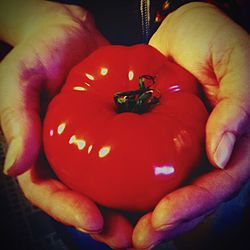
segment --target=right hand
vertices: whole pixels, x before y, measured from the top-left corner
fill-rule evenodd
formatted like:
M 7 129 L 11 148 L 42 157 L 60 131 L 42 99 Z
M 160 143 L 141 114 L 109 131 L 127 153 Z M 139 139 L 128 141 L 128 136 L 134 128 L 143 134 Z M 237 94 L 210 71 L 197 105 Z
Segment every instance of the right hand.
M 43 17 L 41 22 L 30 23 L 29 29 L 25 30 L 23 37 L 18 37 L 18 41 L 0 64 L 0 116 L 1 126 L 8 145 L 4 169 L 5 173 L 12 176 L 18 176 L 19 183 L 26 197 L 35 205 L 62 223 L 73 226 L 89 233 L 98 233 L 93 237 L 113 247 L 125 248 L 129 246 L 131 242 L 132 228 L 128 221 L 121 215 L 109 211 L 102 214 L 96 204 L 86 197 L 69 189 L 59 181 L 53 178 L 45 161 L 38 160 L 41 146 L 41 119 L 49 101 L 59 90 L 69 71 L 73 66 L 98 47 L 108 43 L 96 29 L 93 21 L 88 12 L 79 7 L 45 1 L 41 4 L 48 5 L 49 15 Z

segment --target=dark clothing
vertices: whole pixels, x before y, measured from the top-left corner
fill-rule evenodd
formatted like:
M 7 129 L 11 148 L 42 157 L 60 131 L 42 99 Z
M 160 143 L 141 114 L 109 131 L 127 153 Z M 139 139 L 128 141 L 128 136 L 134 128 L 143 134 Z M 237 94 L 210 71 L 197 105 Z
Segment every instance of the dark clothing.
M 147 43 L 149 39 L 159 26 L 162 20 L 170 13 L 182 5 L 190 2 L 194 2 L 196 1 L 184 0 L 109 0 L 59 0 L 56 2 L 79 5 L 89 10 L 93 14 L 98 28 L 103 35 L 113 44 L 117 44 L 130 45 L 140 43 Z M 244 6 L 249 6 L 249 2 L 241 0 L 208 0 L 200 2 L 208 2 L 216 5 L 232 17 L 245 28 L 250 30 L 250 23 L 246 22 L 250 19 Z
M 178 7 L 190 1 L 186 0 L 159 0 L 155 1 L 131 0 L 122 0 L 116 1 L 112 0 L 104 1 L 90 1 L 86 0 L 82 2 L 86 8 L 88 8 L 95 18 L 97 26 L 107 39 L 113 44 L 127 44 L 127 45 L 139 43 L 147 43 L 149 39 L 159 26 L 164 17 Z M 148 21 L 148 27 L 146 26 Z
M 159 0 L 155 1 L 139 0 L 121 0 L 117 1 L 111 0 L 102 1 L 98 0 L 62 0 L 56 2 L 75 4 L 79 5 L 89 10 L 93 14 L 98 28 L 105 37 L 113 44 L 121 44 L 130 45 L 140 43 L 147 43 L 151 35 L 155 32 L 163 18 L 168 14 L 178 7 L 190 1 L 186 0 Z M 148 21 L 148 27 L 146 27 Z

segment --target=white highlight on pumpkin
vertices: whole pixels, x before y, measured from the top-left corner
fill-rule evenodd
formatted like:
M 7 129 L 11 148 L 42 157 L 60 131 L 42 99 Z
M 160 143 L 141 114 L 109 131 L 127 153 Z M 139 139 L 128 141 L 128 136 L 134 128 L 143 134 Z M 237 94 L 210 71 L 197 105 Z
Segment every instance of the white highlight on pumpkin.
M 128 78 L 130 81 L 133 80 L 134 76 L 134 71 L 132 70 L 131 69 L 128 73 Z
M 91 86 L 89 83 L 85 82 L 83 83 L 89 87 Z
M 103 76 L 107 75 L 108 71 L 108 68 L 102 67 L 100 71 L 100 74 Z
M 89 155 L 92 150 L 93 146 L 93 145 L 90 145 L 88 148 L 88 153 Z
M 74 135 L 73 134 L 69 140 L 69 144 L 71 144 L 75 143 L 76 139 L 76 136 Z
M 85 72 L 85 76 L 90 80 L 94 80 L 95 79 L 93 75 L 86 73 Z
M 79 150 L 83 150 L 84 149 L 86 145 L 86 141 L 83 139 L 77 139 L 75 135 L 72 135 L 70 139 L 69 140 L 69 144 L 73 144 L 76 145 Z
M 170 87 L 169 86 L 169 90 L 172 92 L 176 92 L 180 91 L 180 86 L 178 85 L 174 85 Z
M 54 130 L 52 128 L 49 133 L 51 137 L 52 136 L 54 135 Z
M 175 170 L 173 166 L 167 166 L 166 165 L 159 167 L 155 167 L 154 170 L 154 174 L 157 175 L 169 175 L 175 172 Z
M 75 86 L 73 89 L 77 91 L 86 91 L 86 88 L 79 86 Z
M 111 149 L 111 147 L 109 146 L 105 146 L 100 149 L 98 154 L 100 158 L 102 158 L 106 157 L 109 153 Z
M 77 139 L 76 143 L 79 150 L 85 149 L 84 148 L 86 145 L 86 141 L 82 139 Z
M 60 136 L 62 134 L 66 126 L 66 123 L 61 123 L 57 128 L 57 132 Z

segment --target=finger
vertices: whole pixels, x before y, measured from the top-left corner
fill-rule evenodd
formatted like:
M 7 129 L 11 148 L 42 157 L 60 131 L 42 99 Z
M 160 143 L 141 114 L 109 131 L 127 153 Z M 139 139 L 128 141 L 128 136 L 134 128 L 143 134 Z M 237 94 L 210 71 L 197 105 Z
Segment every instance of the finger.
M 22 175 L 18 176 L 18 181 L 23 192 L 27 199 L 32 203 L 41 209 L 55 219 L 60 222 L 67 225 L 73 226 L 82 230 L 89 233 L 98 232 L 102 231 L 103 223 L 103 219 L 99 210 L 96 206 L 90 199 L 70 190 L 60 182 L 50 177 L 47 172 L 38 168 L 38 166 L 34 166 L 29 170 Z
M 180 235 L 192 229 L 202 221 L 206 216 L 207 215 L 203 215 L 192 220 L 169 226 L 170 227 L 166 228 L 162 231 L 156 231 L 153 227 L 151 222 L 152 218 L 152 214 L 151 213 L 142 217 L 136 226 L 133 235 L 133 242 L 136 249 L 151 249 L 158 245 L 162 242 L 171 240 Z
M 207 174 L 199 177 L 196 181 L 189 185 L 179 189 L 169 194 L 162 199 L 153 212 L 152 219 L 152 224 L 155 229 L 159 230 L 163 230 L 173 224 L 177 224 L 194 219 L 214 209 L 221 203 L 235 195 L 244 184 L 250 177 L 250 154 L 249 156 L 250 146 L 249 135 L 242 138 L 235 149 L 227 168 L 223 171 L 218 169 L 214 170 Z
M 159 241 L 160 238 L 164 235 L 163 232 L 156 231 L 152 226 L 151 221 L 152 213 L 149 213 L 145 215 L 140 219 L 135 227 L 132 238 L 133 240 L 133 245 L 134 245 L 136 249 L 150 249 L 154 247 Z
M 202 86 L 207 99 L 210 103 L 215 108 L 208 122 L 207 133 L 207 150 L 209 158 L 212 164 L 217 167 L 224 168 L 229 160 L 234 147 L 235 141 L 245 132 L 243 128 L 249 121 L 250 100 L 249 95 L 249 87 L 250 73 L 249 69 L 250 57 L 250 38 L 248 33 L 213 6 L 205 3 L 190 3 L 179 8 L 166 18 L 151 39 L 150 44 L 159 49 L 165 55 L 170 57 L 189 71 L 198 79 Z M 195 20 L 201 20 L 201 22 L 195 22 Z M 182 48 L 186 48 L 184 52 Z
M 207 142 L 206 140 L 207 149 L 207 153 L 210 161 L 213 165 L 223 169 L 227 164 L 230 158 L 236 143 L 242 136 L 246 133 L 250 123 L 250 117 L 246 109 L 230 98 L 225 98 L 216 105 L 209 118 L 207 124 L 206 130 L 206 134 Z
M 38 94 L 40 90 L 41 84 L 44 80 L 42 77 L 42 69 L 35 65 L 34 71 L 28 71 L 25 65 L 20 61 L 16 60 L 11 52 L 1 64 L 0 67 L 0 119 L 3 132 L 7 141 L 8 149 L 4 166 L 4 173 L 11 175 L 17 175 L 25 171 L 28 167 L 32 165 L 37 158 L 40 147 L 41 141 L 40 133 L 41 127 L 39 115 L 39 98 Z
M 237 27 L 234 27 L 236 38 L 231 38 L 228 43 L 222 51 L 221 50 L 224 44 L 222 44 L 221 39 L 216 40 L 211 51 L 212 57 L 212 67 L 219 86 L 218 90 L 213 93 L 214 105 L 215 107 L 210 116 L 207 125 L 206 133 L 207 141 L 206 143 L 208 156 L 210 161 L 213 165 L 223 169 L 227 164 L 230 158 L 237 140 L 246 133 L 250 123 L 250 116 L 249 112 L 250 108 L 249 85 L 250 74 L 248 68 L 250 55 L 249 36 Z
M 39 112 L 42 113 L 41 105 L 44 104 L 45 108 L 48 100 L 56 94 L 70 69 L 83 58 L 98 47 L 108 42 L 97 32 L 93 24 L 89 21 L 84 19 L 84 15 L 85 11 L 79 8 L 74 8 L 73 13 L 77 9 L 84 14 L 75 13 L 80 19 L 82 18 L 86 21 L 82 23 L 71 16 L 63 15 L 61 24 L 59 23 L 51 25 L 48 29 L 43 29 L 41 35 L 40 31 L 16 46 L 4 59 L 0 65 L 0 116 L 2 129 L 9 145 L 4 168 L 5 173 L 11 175 L 19 175 L 35 162 L 40 146 L 40 125 Z M 72 50 L 72 44 L 74 44 L 74 50 Z
M 127 219 L 123 216 L 119 214 L 112 211 L 107 211 L 103 213 L 104 219 L 104 228 L 102 232 L 97 234 L 92 234 L 91 236 L 96 240 L 104 243 L 111 247 L 113 249 L 126 249 L 130 247 L 131 247 L 132 235 L 133 229 L 131 225 Z

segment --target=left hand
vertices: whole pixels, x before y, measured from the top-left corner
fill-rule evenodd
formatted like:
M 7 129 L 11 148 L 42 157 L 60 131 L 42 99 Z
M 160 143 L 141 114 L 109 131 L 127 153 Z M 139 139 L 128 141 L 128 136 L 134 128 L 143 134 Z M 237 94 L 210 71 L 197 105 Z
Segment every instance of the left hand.
M 167 195 L 161 200 L 152 213 L 147 214 L 140 219 L 135 228 L 133 235 L 133 241 L 136 248 L 151 248 L 164 240 L 169 240 L 191 229 L 201 222 L 206 216 L 217 208 L 223 202 L 239 191 L 250 177 L 250 73 L 249 69 L 250 59 L 250 39 L 247 33 L 212 5 L 201 3 L 190 3 L 181 7 L 166 17 L 162 24 L 150 40 L 150 44 L 155 47 L 165 55 L 184 67 L 198 79 L 202 86 L 206 97 L 212 109 L 206 128 L 206 145 L 209 161 L 215 166 L 214 170 L 198 178 L 190 184 Z
M 49 100 L 58 93 L 67 74 L 72 67 L 98 47 L 108 44 L 106 40 L 97 30 L 90 14 L 84 9 L 77 6 L 61 4 L 49 1 L 37 0 L 22 1 L 12 0 L 8 1 L 0 1 L 0 36 L 7 43 L 11 44 L 13 48 L 0 63 L 0 126 L 4 133 L 8 146 L 4 170 L 6 174 L 16 176 L 24 195 L 33 204 L 58 221 L 76 228 L 86 233 L 114 248 L 123 248 L 131 245 L 132 227 L 125 217 L 114 211 L 101 209 L 87 197 L 69 189 L 52 174 L 47 163 L 43 157 L 37 157 L 41 154 L 41 120 Z

